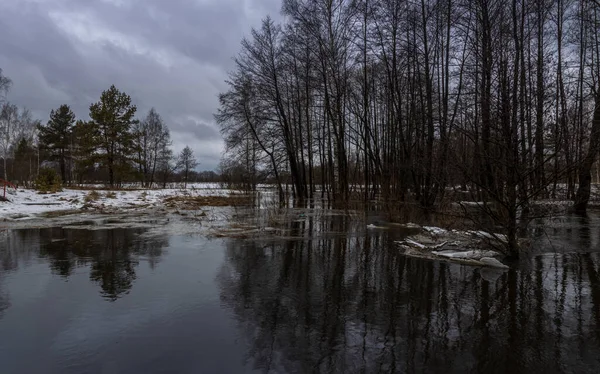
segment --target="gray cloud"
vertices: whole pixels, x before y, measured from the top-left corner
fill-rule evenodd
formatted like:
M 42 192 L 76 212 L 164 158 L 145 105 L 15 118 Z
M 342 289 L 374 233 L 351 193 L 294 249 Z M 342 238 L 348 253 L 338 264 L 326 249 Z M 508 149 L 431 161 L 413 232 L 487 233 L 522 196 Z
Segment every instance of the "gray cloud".
M 39 118 L 46 121 L 50 110 L 64 103 L 70 104 L 79 118 L 87 118 L 89 104 L 98 100 L 100 93 L 112 84 L 131 95 L 138 108 L 138 117 L 143 117 L 151 107 L 155 107 L 170 127 L 176 153 L 187 144 L 193 148 L 201 164 L 201 169 L 211 169 L 217 167 L 223 144 L 212 116 L 218 105 L 217 94 L 226 89 L 225 81 L 227 73 L 233 66 L 232 58 L 238 51 L 241 38 L 249 33 L 251 27 L 258 27 L 262 18 L 268 14 L 277 17 L 281 0 L 2 0 L 0 6 L 0 66 L 14 82 L 8 99 L 18 105 L 27 107 Z

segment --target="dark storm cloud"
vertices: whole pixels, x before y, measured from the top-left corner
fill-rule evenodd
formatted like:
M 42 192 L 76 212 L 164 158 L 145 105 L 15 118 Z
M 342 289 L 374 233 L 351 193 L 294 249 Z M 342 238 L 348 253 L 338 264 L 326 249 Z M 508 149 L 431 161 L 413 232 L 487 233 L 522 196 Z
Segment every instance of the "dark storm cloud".
M 87 118 L 89 104 L 98 99 L 101 92 L 112 84 L 131 95 L 138 108 L 138 116 L 143 117 L 151 107 L 155 107 L 170 126 L 176 152 L 188 143 L 194 150 L 205 169 L 216 167 L 222 148 L 222 142 L 212 116 L 218 105 L 217 94 L 225 89 L 226 73 L 233 67 L 232 58 L 238 51 L 241 38 L 249 33 L 250 27 L 258 27 L 261 19 L 268 14 L 277 16 L 281 0 L 1 0 L 0 5 L 0 67 L 14 82 L 8 99 L 19 105 L 29 107 L 37 117 L 45 121 L 50 110 L 64 103 L 69 103 L 80 118 Z
M 199 122 L 192 118 L 188 118 L 180 121 L 170 126 L 171 131 L 179 132 L 183 133 L 187 133 L 197 138 L 211 140 L 217 140 L 221 139 L 220 133 L 216 127 L 207 124 L 202 122 Z

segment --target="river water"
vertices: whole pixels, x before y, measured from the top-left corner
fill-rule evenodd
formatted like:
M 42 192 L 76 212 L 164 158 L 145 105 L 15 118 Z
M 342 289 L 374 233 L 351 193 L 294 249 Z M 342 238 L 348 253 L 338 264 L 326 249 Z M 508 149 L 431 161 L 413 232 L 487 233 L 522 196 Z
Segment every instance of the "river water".
M 511 271 L 500 272 L 449 263 L 408 258 L 400 254 L 392 241 L 405 233 L 389 230 L 367 231 L 347 217 L 339 216 L 321 220 L 303 219 L 289 223 L 294 239 L 274 240 L 208 239 L 200 235 L 183 235 L 149 232 L 145 229 L 87 229 L 66 228 L 3 230 L 0 245 L 0 373 L 240 373 L 249 372 L 296 373 L 374 373 L 379 372 L 416 373 L 559 373 L 600 373 L 600 218 L 593 216 L 586 221 L 572 216 L 534 224 L 532 232 L 538 243 L 528 258 L 511 265 Z

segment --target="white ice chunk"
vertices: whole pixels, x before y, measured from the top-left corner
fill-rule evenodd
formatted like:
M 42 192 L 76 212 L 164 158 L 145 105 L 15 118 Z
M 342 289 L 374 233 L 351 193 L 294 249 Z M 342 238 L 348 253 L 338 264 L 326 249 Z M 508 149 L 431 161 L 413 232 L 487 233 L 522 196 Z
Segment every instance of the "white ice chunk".
M 459 259 L 479 259 L 485 257 L 489 257 L 498 255 L 498 253 L 493 251 L 481 250 L 459 251 L 453 251 L 436 251 L 432 252 L 432 253 L 441 257 Z
M 448 231 L 444 229 L 439 227 L 429 226 L 424 226 L 423 229 L 429 233 L 433 235 L 442 235 L 447 233 Z
M 496 268 L 506 269 L 510 268 L 508 266 L 502 263 L 498 260 L 494 258 L 490 257 L 484 257 L 480 259 L 481 260 L 479 261 L 488 266 Z

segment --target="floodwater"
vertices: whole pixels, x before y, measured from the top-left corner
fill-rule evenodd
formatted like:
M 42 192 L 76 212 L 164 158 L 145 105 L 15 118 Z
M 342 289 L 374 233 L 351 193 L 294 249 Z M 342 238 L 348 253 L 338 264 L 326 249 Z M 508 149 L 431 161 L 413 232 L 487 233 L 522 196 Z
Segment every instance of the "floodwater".
M 469 373 L 599 373 L 600 365 L 600 218 L 565 218 L 534 225 L 532 233 L 539 241 L 535 252 L 505 272 L 404 257 L 392 242 L 404 233 L 391 230 L 367 231 L 347 217 L 336 216 L 325 219 L 302 218 L 289 223 L 293 240 L 208 239 L 201 236 L 153 233 L 144 228 L 86 230 L 75 228 L 16 229 L 3 231 L 0 243 L 0 373 L 240 373 L 249 372 L 296 373 Z

